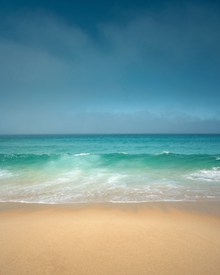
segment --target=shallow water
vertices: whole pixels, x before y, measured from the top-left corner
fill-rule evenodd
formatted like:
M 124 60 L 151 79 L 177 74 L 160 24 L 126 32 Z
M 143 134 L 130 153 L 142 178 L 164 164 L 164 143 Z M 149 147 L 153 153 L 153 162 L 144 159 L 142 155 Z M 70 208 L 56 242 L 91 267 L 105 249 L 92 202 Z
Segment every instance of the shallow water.
M 51 203 L 98 202 L 134 202 L 178 200 L 182 201 L 199 200 L 220 200 L 220 135 L 62 135 L 52 136 L 0 136 L 0 201 Z

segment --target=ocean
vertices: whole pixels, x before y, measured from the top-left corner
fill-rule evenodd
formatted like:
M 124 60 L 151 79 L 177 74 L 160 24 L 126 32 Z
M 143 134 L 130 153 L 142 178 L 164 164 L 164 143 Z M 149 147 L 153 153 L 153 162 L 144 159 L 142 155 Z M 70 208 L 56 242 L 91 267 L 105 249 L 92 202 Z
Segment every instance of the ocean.
M 104 202 L 123 203 L 132 203 L 162 201 L 177 201 L 220 200 L 220 135 L 35 135 L 31 136 L 0 136 L 0 202 L 16 202 L 52 204 L 71 203 L 100 203 Z

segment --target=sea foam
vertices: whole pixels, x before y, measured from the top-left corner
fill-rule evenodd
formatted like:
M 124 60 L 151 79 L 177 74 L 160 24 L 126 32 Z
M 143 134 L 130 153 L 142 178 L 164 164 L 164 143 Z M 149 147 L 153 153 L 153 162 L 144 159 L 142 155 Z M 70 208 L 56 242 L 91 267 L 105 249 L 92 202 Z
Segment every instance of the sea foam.
M 77 157 L 82 156 L 87 156 L 91 154 L 89 153 L 77 153 L 79 154 L 75 154 L 73 155 Z
M 196 172 L 190 174 L 190 175 L 186 177 L 191 180 L 203 181 L 212 182 L 219 182 L 220 180 L 220 167 L 213 167 L 213 168 L 209 170 L 205 169 L 200 170 Z
M 0 169 L 0 179 L 5 179 L 13 177 L 13 175 L 10 171 L 6 170 L 4 170 Z
M 162 135 L 104 135 L 85 135 L 83 136 L 33 136 L 8 138 L 0 136 L 0 201 L 12 201 L 45 203 L 108 202 L 136 202 L 178 200 L 220 200 L 220 170 L 219 166 L 220 154 L 220 136 Z

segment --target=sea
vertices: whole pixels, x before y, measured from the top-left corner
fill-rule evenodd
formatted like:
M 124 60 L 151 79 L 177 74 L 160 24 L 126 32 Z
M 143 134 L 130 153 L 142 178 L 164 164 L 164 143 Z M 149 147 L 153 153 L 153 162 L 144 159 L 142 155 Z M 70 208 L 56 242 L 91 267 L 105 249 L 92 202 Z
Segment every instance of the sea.
M 133 203 L 167 201 L 220 201 L 220 135 L 134 135 L 129 135 L 26 135 L 0 136 L 0 202 L 42 203 L 47 204 L 80 203 Z

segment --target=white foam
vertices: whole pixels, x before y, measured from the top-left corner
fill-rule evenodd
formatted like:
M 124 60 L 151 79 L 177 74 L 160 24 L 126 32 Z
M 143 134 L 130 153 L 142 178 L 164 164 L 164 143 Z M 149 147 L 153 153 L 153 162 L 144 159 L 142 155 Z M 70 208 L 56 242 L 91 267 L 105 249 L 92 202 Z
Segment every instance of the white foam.
M 82 156 L 87 156 L 91 154 L 89 153 L 80 153 L 73 155 L 77 157 Z
M 220 157 L 217 157 L 216 159 L 217 161 L 220 160 Z
M 0 170 L 0 179 L 4 179 L 13 177 L 13 175 L 10 171 L 6 170 Z
M 122 174 L 114 174 L 109 176 L 108 175 L 107 180 L 106 178 L 108 184 L 117 184 L 121 185 L 123 180 L 127 178 L 127 176 Z
M 169 151 L 165 151 L 167 150 L 163 151 L 159 153 L 158 153 L 154 155 L 167 155 L 172 153 Z
M 205 169 L 197 171 L 198 172 L 191 173 L 188 177 L 187 175 L 187 179 L 193 180 L 197 180 L 209 182 L 220 182 L 220 167 L 213 167 L 212 169 L 208 170 Z
M 90 203 L 94 202 L 133 203 L 137 203 L 151 201 L 194 200 L 207 199 L 211 200 L 220 199 L 220 193 L 218 185 L 214 188 L 210 189 L 210 184 L 204 184 L 203 182 L 220 182 L 220 167 L 215 167 L 211 170 L 199 170 L 187 175 L 190 180 L 198 181 L 194 184 L 182 176 L 175 178 L 175 175 L 162 177 L 158 174 L 156 176 L 147 171 L 140 173 L 136 173 L 124 171 L 122 173 L 103 168 L 95 169 L 82 169 L 76 168 L 64 171 L 58 171 L 57 174 L 51 174 L 46 177 L 42 176 L 38 177 L 30 177 L 29 180 L 21 181 L 19 177 L 18 180 L 10 180 L 10 184 L 6 181 L 2 180 L 3 184 L 0 185 L 0 201 L 19 201 L 25 203 L 29 202 L 44 203 Z M 5 175 L 11 171 L 4 170 Z M 3 169 L 0 171 L 3 175 Z

